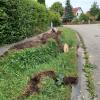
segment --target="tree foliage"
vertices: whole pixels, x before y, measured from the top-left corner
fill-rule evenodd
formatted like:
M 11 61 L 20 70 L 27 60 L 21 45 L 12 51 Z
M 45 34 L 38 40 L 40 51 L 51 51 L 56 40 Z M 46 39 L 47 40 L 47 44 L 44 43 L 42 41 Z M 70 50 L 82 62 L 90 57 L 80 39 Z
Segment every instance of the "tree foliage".
M 70 3 L 70 0 L 67 0 L 65 10 L 64 22 L 68 21 L 72 21 L 72 20 L 74 16 L 72 11 L 72 7 Z
M 95 21 L 95 17 L 90 14 L 90 12 L 89 10 L 86 14 L 86 16 L 88 16 L 90 21 Z
M 89 17 L 85 14 L 81 14 L 79 18 L 79 20 L 83 23 L 87 23 L 89 19 Z
M 94 2 L 90 9 L 90 14 L 95 17 L 98 15 L 99 9 L 99 5 L 98 7 L 97 2 Z
M 51 21 L 53 22 L 55 26 L 60 25 L 60 18 L 58 13 L 52 12 L 50 14 L 46 7 L 42 4 L 39 3 L 32 0 L 0 0 L 0 45 L 2 44 L 6 44 L 16 42 L 21 40 L 27 37 L 33 36 L 42 32 L 46 30 L 47 30 L 47 29 L 50 25 Z
M 24 38 L 29 37 L 36 34 L 41 32 L 45 30 L 46 29 L 47 29 L 49 21 L 48 17 L 48 13 L 46 7 L 44 5 L 37 3 L 32 0 L 2 0 L 2 1 L 0 0 L 0 44 L 9 43 L 15 42 L 23 39 Z
M 53 11 L 58 12 L 62 17 L 63 13 L 63 9 L 64 11 L 62 4 L 59 2 L 55 2 L 51 7 L 50 9 Z
M 97 16 L 97 21 L 100 21 L 100 9 Z
M 60 14 L 56 12 L 50 11 L 49 12 L 49 17 L 48 17 L 53 24 L 54 27 L 57 26 L 61 25 L 61 19 L 60 21 L 61 17 L 60 19 Z
M 45 0 L 38 0 L 38 2 L 45 5 Z

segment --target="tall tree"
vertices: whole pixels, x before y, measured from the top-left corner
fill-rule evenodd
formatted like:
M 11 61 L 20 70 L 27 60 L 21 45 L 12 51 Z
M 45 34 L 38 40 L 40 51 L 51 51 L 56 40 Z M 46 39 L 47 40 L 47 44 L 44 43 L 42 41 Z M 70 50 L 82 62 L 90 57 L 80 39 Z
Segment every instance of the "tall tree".
M 59 2 L 55 2 L 51 7 L 50 9 L 53 11 L 57 12 L 58 13 L 62 16 L 63 14 L 63 10 L 64 10 L 62 5 L 63 4 Z
M 94 2 L 90 9 L 90 14 L 95 17 L 95 20 L 97 16 L 99 11 L 99 5 L 98 7 L 97 2 Z
M 100 21 L 100 9 L 97 16 L 97 21 Z
M 67 0 L 65 8 L 65 9 L 64 22 L 69 21 L 69 22 L 72 21 L 72 20 L 74 16 L 72 11 L 72 7 L 70 3 L 70 0 Z
M 45 0 L 38 0 L 38 2 L 45 5 Z

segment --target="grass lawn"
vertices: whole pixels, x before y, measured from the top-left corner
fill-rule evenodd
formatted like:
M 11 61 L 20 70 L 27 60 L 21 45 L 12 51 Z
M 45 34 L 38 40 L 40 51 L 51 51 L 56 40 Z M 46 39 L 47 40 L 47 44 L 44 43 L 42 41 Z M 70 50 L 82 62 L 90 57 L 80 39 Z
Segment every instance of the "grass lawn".
M 69 29 L 62 27 L 59 29 L 62 30 L 61 39 L 62 43 L 67 43 L 71 46 L 70 50 L 67 54 L 65 53 L 61 53 L 59 50 L 57 45 L 54 40 L 50 39 L 46 44 L 36 48 L 32 48 L 26 49 L 19 51 L 11 51 L 6 55 L 5 56 L 0 58 L 0 100 L 12 100 L 16 98 L 22 94 L 25 89 L 26 86 L 28 81 L 29 81 L 31 76 L 40 72 L 51 70 L 56 72 L 57 75 L 76 76 L 77 76 L 77 66 L 76 47 L 77 43 L 76 34 L 75 32 Z M 70 100 L 71 98 L 71 88 L 70 86 L 60 85 L 59 86 L 55 84 L 55 82 L 51 79 L 47 77 L 43 79 L 42 78 L 40 91 L 38 94 L 32 95 L 26 99 L 29 100 Z M 24 99 L 19 99 L 22 100 Z

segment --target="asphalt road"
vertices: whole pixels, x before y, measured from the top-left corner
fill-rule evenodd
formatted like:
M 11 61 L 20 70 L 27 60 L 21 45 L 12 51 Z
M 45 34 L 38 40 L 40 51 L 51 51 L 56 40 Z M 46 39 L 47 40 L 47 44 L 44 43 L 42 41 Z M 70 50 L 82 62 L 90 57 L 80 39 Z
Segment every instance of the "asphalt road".
M 79 33 L 83 38 L 83 39 L 88 51 L 91 63 L 97 65 L 96 69 L 94 71 L 94 75 L 93 75 L 95 87 L 96 89 L 96 93 L 98 97 L 98 100 L 100 100 L 100 24 L 90 24 L 92 25 L 86 24 L 88 25 L 67 25 L 67 27 L 71 28 L 77 31 L 78 33 L 79 31 Z

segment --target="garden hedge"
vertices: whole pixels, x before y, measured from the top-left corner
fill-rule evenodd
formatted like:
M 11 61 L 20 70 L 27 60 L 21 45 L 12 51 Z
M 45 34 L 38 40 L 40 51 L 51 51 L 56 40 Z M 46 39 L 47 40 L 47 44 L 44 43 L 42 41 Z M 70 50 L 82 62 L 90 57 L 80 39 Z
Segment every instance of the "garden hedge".
M 44 5 L 36 2 L 32 0 L 2 0 L 2 1 L 0 0 L 0 45 L 5 44 L 7 44 L 19 41 L 27 37 L 30 37 L 36 34 L 38 34 L 44 31 L 48 28 L 49 25 L 50 27 L 50 21 L 55 19 L 57 18 L 52 19 L 48 16 L 50 16 L 49 12 Z M 57 14 L 54 15 L 57 16 Z M 59 18 L 56 19 L 59 20 Z

